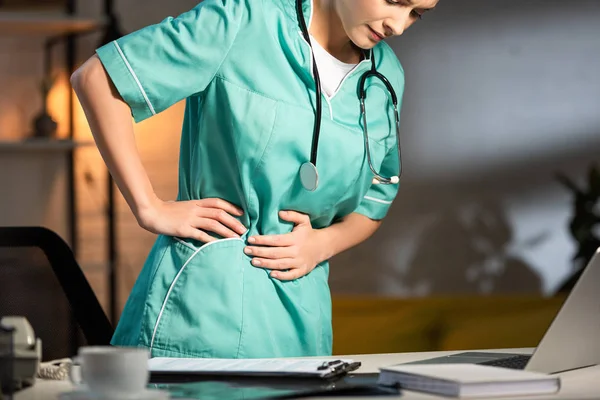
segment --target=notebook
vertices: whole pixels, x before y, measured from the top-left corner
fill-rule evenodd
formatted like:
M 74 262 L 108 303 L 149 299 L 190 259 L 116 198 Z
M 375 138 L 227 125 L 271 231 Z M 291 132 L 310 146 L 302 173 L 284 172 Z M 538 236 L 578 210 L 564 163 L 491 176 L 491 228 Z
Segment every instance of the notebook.
M 511 396 L 521 396 L 539 394 L 550 394 L 558 392 L 560 388 L 560 377 L 553 375 L 547 375 L 542 373 L 474 364 L 404 364 L 381 368 L 378 383 L 385 386 L 399 385 L 403 389 L 423 392 L 451 397 L 475 398 L 480 397 Z
M 151 375 L 194 375 L 261 376 L 314 378 L 327 379 L 341 376 L 360 367 L 360 363 L 350 359 L 286 359 L 282 358 L 266 359 L 236 359 L 180 358 L 156 357 L 148 360 L 148 365 Z

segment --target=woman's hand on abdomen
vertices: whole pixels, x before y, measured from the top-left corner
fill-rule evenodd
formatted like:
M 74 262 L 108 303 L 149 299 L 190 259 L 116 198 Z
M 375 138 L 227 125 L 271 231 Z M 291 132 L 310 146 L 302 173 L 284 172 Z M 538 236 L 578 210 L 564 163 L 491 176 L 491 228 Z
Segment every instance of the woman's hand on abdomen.
M 209 198 L 200 200 L 180 201 L 164 201 L 156 198 L 151 207 L 141 212 L 137 219 L 141 227 L 153 233 L 184 238 L 191 238 L 206 243 L 217 239 L 211 234 L 216 234 L 226 238 L 237 238 L 248 230 L 239 220 L 234 217 L 243 215 L 243 211 L 227 201 L 216 198 Z

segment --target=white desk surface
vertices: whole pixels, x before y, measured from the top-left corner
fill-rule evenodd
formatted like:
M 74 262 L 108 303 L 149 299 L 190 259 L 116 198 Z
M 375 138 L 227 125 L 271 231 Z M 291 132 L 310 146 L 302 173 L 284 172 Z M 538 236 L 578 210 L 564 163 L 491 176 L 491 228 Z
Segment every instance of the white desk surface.
M 530 400 L 547 399 L 574 400 L 593 399 L 600 400 L 600 365 L 579 370 L 560 374 L 562 387 L 558 394 L 550 396 L 527 396 L 522 400 Z M 413 353 L 384 354 L 344 356 L 346 358 L 351 358 L 362 362 L 362 366 L 357 372 L 369 373 L 378 372 L 378 367 L 404 362 L 414 361 L 422 359 L 451 354 L 456 352 L 418 352 Z M 58 399 L 58 393 L 71 390 L 72 386 L 68 381 L 46 381 L 38 380 L 35 385 L 18 393 L 13 400 L 53 400 Z M 403 391 L 399 399 L 415 400 L 422 399 L 440 399 L 442 398 L 409 391 Z M 485 350 L 494 351 L 530 354 L 533 349 L 515 349 Z M 368 399 L 367 397 L 358 397 L 354 396 L 349 398 L 335 397 L 335 399 L 351 399 L 355 400 Z M 332 399 L 328 397 L 320 400 Z M 518 399 L 511 396 L 511 400 Z M 386 399 L 392 399 L 388 395 Z

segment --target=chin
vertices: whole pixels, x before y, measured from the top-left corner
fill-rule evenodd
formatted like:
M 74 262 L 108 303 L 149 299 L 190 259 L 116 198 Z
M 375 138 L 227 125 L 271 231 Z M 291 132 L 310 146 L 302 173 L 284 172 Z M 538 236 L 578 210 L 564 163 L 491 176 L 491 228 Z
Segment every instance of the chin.
M 357 37 L 350 37 L 351 41 L 355 44 L 354 45 L 364 50 L 371 50 L 377 44 L 368 38 L 363 36 L 364 35 L 361 35 Z

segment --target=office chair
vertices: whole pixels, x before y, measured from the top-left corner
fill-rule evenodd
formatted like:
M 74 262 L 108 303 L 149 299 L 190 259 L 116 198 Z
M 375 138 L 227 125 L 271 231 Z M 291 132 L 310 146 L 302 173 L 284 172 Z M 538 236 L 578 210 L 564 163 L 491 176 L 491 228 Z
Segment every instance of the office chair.
M 113 328 L 66 242 L 52 231 L 41 227 L 0 227 L 0 316 L 11 315 L 26 316 L 38 337 L 42 339 L 42 360 L 45 361 L 74 356 L 81 345 L 108 345 L 113 333 Z

